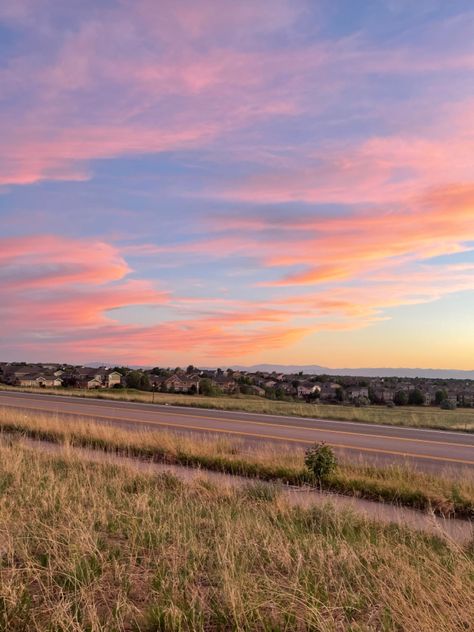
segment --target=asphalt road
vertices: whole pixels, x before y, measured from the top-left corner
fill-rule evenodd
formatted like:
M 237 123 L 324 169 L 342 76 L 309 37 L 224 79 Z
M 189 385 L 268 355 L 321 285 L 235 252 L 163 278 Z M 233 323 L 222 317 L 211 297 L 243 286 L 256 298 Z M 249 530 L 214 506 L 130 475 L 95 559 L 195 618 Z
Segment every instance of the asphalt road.
M 235 437 L 248 442 L 272 442 L 278 445 L 305 447 L 315 442 L 324 441 L 332 446 L 343 457 L 352 459 L 360 457 L 379 464 L 409 462 L 424 470 L 464 469 L 467 476 L 474 476 L 474 434 L 418 429 L 339 421 L 221 411 L 204 409 L 58 396 L 11 392 L 0 392 L 0 407 L 12 407 L 16 409 L 63 415 L 71 423 L 81 418 L 93 419 L 99 422 L 134 429 L 158 430 L 163 429 L 179 432 L 220 435 Z

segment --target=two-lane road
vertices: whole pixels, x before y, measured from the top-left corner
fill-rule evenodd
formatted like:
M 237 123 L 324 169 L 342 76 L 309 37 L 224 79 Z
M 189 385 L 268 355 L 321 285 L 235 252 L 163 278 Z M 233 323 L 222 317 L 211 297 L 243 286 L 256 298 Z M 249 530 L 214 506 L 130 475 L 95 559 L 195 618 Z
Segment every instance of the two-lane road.
M 442 468 L 465 468 L 467 475 L 471 476 L 474 465 L 474 434 L 419 429 L 317 419 L 278 416 L 148 404 L 2 391 L 0 395 L 0 406 L 63 416 L 71 423 L 80 418 L 86 418 L 109 424 L 135 429 L 159 430 L 163 429 L 180 432 L 202 433 L 235 437 L 249 442 L 264 441 L 287 446 L 304 447 L 318 441 L 324 441 L 333 446 L 339 453 L 352 458 L 360 456 L 380 463 L 409 461 L 426 470 L 438 470 Z

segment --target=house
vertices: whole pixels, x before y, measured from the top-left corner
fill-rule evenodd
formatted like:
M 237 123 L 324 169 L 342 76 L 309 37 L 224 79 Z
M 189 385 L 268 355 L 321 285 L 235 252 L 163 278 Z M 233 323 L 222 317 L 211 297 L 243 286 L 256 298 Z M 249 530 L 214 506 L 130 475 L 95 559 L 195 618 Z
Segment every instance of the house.
M 374 391 L 375 395 L 376 401 L 383 403 L 388 403 L 393 402 L 395 393 L 394 390 L 385 388 L 379 388 Z
M 447 400 L 450 404 L 455 405 L 457 405 L 458 401 L 458 395 L 456 392 L 452 391 L 451 390 L 448 394 Z
M 112 388 L 116 385 L 122 384 L 122 377 L 121 373 L 117 371 L 113 371 L 103 368 L 98 369 L 87 367 L 79 367 L 70 376 L 76 378 L 78 387 L 83 388 Z
M 163 390 L 163 386 L 166 379 L 166 377 L 162 375 L 158 375 L 156 374 L 150 373 L 148 377 L 149 377 L 149 381 L 151 386 L 153 390 Z
M 423 392 L 425 400 L 424 403 L 425 406 L 429 406 L 433 403 L 435 398 L 432 392 L 428 391 L 425 391 Z
M 16 379 L 15 383 L 20 386 L 27 387 L 40 387 L 44 388 L 49 387 L 58 387 L 62 385 L 61 379 L 57 377 L 52 374 L 49 375 L 45 373 L 29 373 L 25 374 L 22 374 Z
M 328 401 L 335 400 L 337 399 L 337 393 L 341 388 L 340 384 L 332 382 L 326 382 L 321 385 L 320 390 L 320 399 Z
M 470 390 L 463 390 L 458 396 L 458 401 L 460 405 L 467 407 L 472 407 L 474 404 L 474 391 Z
M 105 387 L 106 381 L 106 374 L 103 369 L 96 369 L 88 367 L 81 367 L 76 370 L 74 375 L 77 380 L 77 386 L 80 388 L 94 389 L 101 388 Z
M 213 384 L 219 388 L 223 392 L 228 394 L 232 394 L 236 391 L 238 386 L 235 380 L 225 375 L 216 376 L 216 377 L 212 379 Z
M 191 376 L 184 374 L 175 373 L 163 381 L 163 386 L 167 391 L 171 391 L 184 393 L 188 393 L 192 392 L 199 393 L 199 377 Z
M 100 376 L 98 377 L 93 377 L 92 379 L 86 380 L 86 388 L 89 389 L 98 389 L 103 388 L 104 385 Z
M 346 390 L 346 395 L 349 401 L 354 401 L 361 398 L 368 398 L 369 394 L 369 390 L 368 387 L 351 387 Z
M 121 385 L 122 383 L 122 374 L 117 371 L 111 371 L 107 373 L 106 378 L 106 384 L 107 388 L 112 388 L 117 385 Z
M 22 380 L 27 381 L 31 379 L 33 380 L 39 376 L 39 372 L 33 369 L 26 370 L 16 371 L 12 373 L 8 376 L 8 382 L 13 385 L 24 386 L 28 384 L 22 384 Z
M 297 390 L 294 386 L 292 382 L 282 382 L 278 385 L 277 389 L 281 390 L 282 391 L 287 395 L 295 395 L 297 394 Z
M 313 382 L 304 381 L 298 384 L 297 389 L 297 396 L 300 398 L 304 398 L 309 397 L 314 394 L 321 392 L 321 387 Z

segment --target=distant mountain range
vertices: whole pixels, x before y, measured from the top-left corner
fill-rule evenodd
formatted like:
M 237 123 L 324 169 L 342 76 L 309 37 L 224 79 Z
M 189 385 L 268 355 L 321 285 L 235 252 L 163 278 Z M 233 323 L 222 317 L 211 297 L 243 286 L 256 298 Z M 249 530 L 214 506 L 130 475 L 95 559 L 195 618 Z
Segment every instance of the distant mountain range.
M 258 371 L 290 374 L 302 372 L 306 374 L 323 374 L 337 376 L 380 377 L 392 377 L 448 379 L 470 379 L 474 380 L 474 370 L 429 369 L 417 368 L 336 368 L 332 369 L 327 367 L 316 365 L 289 365 L 260 364 L 251 366 L 243 366 L 235 365 L 230 368 L 237 370 L 244 370 L 254 372 Z

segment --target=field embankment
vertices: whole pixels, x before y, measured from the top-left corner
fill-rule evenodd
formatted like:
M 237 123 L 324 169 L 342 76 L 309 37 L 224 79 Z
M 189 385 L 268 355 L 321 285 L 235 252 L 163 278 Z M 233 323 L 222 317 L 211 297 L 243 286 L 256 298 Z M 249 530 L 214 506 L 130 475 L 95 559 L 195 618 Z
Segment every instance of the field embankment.
M 17 631 L 106 632 L 121 631 L 152 632 L 198 632 L 234 630 L 265 632 L 280 630 L 332 632 L 338 630 L 400 632 L 452 632 L 470 629 L 474 614 L 473 547 L 461 547 L 395 527 L 387 527 L 327 508 L 304 509 L 291 507 L 281 498 L 251 486 L 241 490 L 218 488 L 204 480 L 185 485 L 170 475 L 150 476 L 117 466 L 92 464 L 70 455 L 59 458 L 16 445 L 0 447 L 0 630 Z
M 132 431 L 107 425 L 48 415 L 28 414 L 5 408 L 0 410 L 0 429 L 6 432 L 20 434 L 33 438 L 95 449 L 168 463 L 195 467 L 269 481 L 274 480 L 296 485 L 315 485 L 315 480 L 304 465 L 304 451 L 267 444 L 251 446 L 241 441 L 226 439 L 177 434 L 161 431 Z M 474 516 L 474 479 L 446 470 L 434 475 L 421 472 L 407 466 L 374 467 L 361 461 L 341 463 L 336 471 L 322 485 L 324 490 L 426 510 L 431 510 L 439 514 L 470 518 Z
M 240 411 L 260 414 L 296 416 L 307 418 L 320 418 L 332 420 L 350 421 L 388 425 L 474 432 L 474 409 L 443 410 L 432 407 L 403 407 L 389 408 L 385 406 L 371 406 L 358 408 L 354 406 L 342 405 L 310 404 L 303 402 L 274 401 L 260 397 L 236 396 L 223 396 L 211 397 L 166 393 L 156 393 L 127 389 L 113 389 L 89 390 L 79 389 L 17 388 L 0 385 L 0 390 L 89 398 L 148 403 L 165 404 L 170 405 L 230 411 Z

